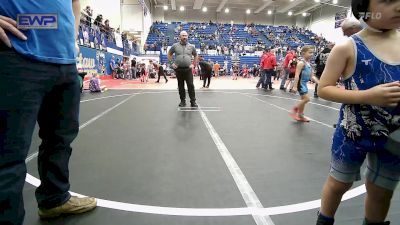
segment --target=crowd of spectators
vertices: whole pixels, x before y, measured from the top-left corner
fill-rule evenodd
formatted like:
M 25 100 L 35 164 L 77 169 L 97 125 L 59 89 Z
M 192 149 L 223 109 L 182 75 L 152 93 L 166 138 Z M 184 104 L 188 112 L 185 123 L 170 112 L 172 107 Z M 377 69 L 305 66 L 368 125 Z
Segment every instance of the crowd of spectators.
M 128 41 L 133 44 L 128 49 L 134 52 L 139 52 L 138 44 L 138 40 L 126 32 L 121 32 L 120 28 L 115 28 L 110 25 L 110 19 L 104 19 L 102 14 L 97 14 L 94 18 L 93 10 L 90 6 L 86 6 L 81 12 L 81 16 L 80 31 L 82 34 L 83 43 L 79 43 L 85 46 L 103 50 L 105 50 L 110 44 L 114 46 L 116 45 L 116 35 L 120 35 L 123 43 Z

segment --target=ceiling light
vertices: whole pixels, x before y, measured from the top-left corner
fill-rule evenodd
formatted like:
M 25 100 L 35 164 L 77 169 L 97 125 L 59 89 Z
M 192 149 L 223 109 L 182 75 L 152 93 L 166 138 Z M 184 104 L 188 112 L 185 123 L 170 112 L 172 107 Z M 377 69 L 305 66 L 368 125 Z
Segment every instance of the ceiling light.
M 225 13 L 229 13 L 230 9 L 229 11 L 229 8 L 226 8 L 225 11 Z
M 321 1 L 319 0 L 313 0 L 317 3 L 319 3 Z
M 185 9 L 184 5 L 183 7 L 182 5 L 180 8 L 180 11 L 184 11 Z
M 202 10 L 203 12 L 207 12 L 207 7 L 203 7 Z
M 333 0 L 333 4 L 338 4 L 338 0 Z
M 307 15 L 307 13 L 305 12 L 301 14 L 304 16 L 302 17 L 306 17 Z
M 272 14 L 272 10 L 268 10 L 268 15 L 271 15 Z
M 250 8 L 249 10 L 248 8 L 246 11 L 247 14 L 250 14 L 251 12 Z
M 168 8 L 168 5 L 165 5 L 163 6 L 164 10 L 168 10 L 169 6 Z
M 288 13 L 289 16 L 292 16 L 293 14 L 292 10 L 291 12 L 290 10 Z

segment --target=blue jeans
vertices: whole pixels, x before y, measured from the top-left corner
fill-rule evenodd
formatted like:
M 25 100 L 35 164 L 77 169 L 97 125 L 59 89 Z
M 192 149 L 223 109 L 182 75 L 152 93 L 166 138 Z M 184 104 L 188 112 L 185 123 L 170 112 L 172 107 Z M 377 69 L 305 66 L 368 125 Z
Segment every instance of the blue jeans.
M 285 67 L 284 72 L 280 86 L 280 89 L 284 89 L 285 84 L 287 79 L 288 79 L 289 75 L 289 70 L 290 69 L 286 68 Z
M 33 130 L 37 121 L 40 127 L 39 136 L 42 141 L 39 148 L 38 167 L 41 183 L 35 193 L 39 208 L 51 208 L 61 205 L 70 199 L 68 191 L 70 186 L 68 165 L 72 149 L 70 145 L 77 135 L 79 130 L 79 121 L 80 87 L 76 65 L 65 65 L 51 64 L 40 62 L 26 58 L 11 50 L 2 49 L 0 53 L 0 60 L 1 64 L 0 71 L 0 224 L 22 225 L 25 215 L 22 192 L 27 170 L 25 162 L 30 146 Z
M 272 79 L 273 70 L 271 69 L 265 69 L 263 72 L 265 76 L 264 83 L 264 88 L 268 88 L 272 89 L 272 81 L 271 77 Z
M 261 69 L 260 70 L 260 74 L 261 72 L 259 80 L 256 86 L 258 88 L 261 84 L 262 88 L 265 88 L 265 81 L 266 77 L 265 70 Z

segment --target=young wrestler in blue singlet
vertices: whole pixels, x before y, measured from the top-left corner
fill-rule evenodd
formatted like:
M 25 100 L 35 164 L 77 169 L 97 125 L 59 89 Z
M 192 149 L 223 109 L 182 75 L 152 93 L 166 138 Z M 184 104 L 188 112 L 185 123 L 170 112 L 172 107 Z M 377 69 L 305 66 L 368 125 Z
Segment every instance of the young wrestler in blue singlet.
M 360 180 L 360 167 L 367 159 L 366 184 L 367 193 L 365 203 L 365 216 L 364 225 L 386 225 L 391 223 L 385 221 L 388 212 L 393 193 L 400 180 L 400 156 L 393 154 L 384 148 L 390 133 L 400 128 L 400 54 L 400 32 L 396 30 L 400 25 L 400 0 L 372 0 L 368 1 L 352 0 L 352 7 L 354 15 L 362 20 L 365 28 L 360 32 L 352 36 L 350 40 L 343 44 L 336 46 L 330 54 L 326 67 L 319 84 L 318 94 L 325 99 L 342 103 L 338 125 L 333 138 L 331 168 L 329 176 L 324 186 L 322 194 L 322 204 L 316 225 L 334 225 L 334 216 L 344 193 L 349 190 L 354 181 Z M 345 85 L 345 89 L 336 88 L 336 82 L 342 75 Z

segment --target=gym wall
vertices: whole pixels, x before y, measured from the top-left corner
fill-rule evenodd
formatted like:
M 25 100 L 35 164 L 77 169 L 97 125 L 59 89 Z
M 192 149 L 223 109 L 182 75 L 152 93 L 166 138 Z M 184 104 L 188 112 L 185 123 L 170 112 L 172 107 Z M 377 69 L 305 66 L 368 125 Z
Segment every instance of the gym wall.
M 180 21 L 185 22 L 197 22 L 208 21 L 228 23 L 232 21 L 235 23 L 242 23 L 240 24 L 248 23 L 263 24 L 279 26 L 280 25 L 288 25 L 286 26 L 296 25 L 303 26 L 307 23 L 305 18 L 301 16 L 291 16 L 291 17 L 286 14 L 277 14 L 267 15 L 265 11 L 258 14 L 251 13 L 249 16 L 245 13 L 245 9 L 230 9 L 230 12 L 227 14 L 222 11 L 218 13 L 213 9 L 208 9 L 208 12 L 203 12 L 200 10 L 194 10 L 190 8 L 186 8 L 186 10 L 182 12 L 178 10 L 174 11 L 170 9 L 168 11 L 164 11 L 162 7 L 157 7 L 159 8 L 155 8 L 153 15 L 153 20 L 168 22 Z
M 346 8 L 342 8 L 331 6 L 324 6 L 319 8 L 313 12 L 311 16 L 312 20 L 310 28 L 313 32 L 324 37 L 328 40 L 336 43 L 340 43 L 346 40 L 346 38 L 343 34 L 341 28 L 335 28 L 335 14 L 338 12 L 346 11 Z M 348 16 L 352 15 L 348 11 Z

